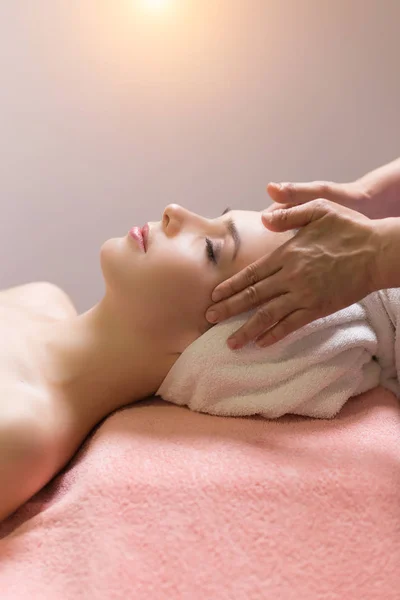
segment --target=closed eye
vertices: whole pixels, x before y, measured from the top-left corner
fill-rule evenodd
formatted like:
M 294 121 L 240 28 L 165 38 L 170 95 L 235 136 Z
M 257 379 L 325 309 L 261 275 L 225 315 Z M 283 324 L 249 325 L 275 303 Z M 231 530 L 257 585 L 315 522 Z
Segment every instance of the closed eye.
M 217 262 L 217 258 L 216 253 L 219 253 L 218 252 L 218 248 L 216 252 L 216 250 L 210 239 L 206 237 L 205 239 L 206 243 L 206 253 L 209 261 L 214 263 L 216 265 L 218 261 Z M 221 216 L 222 216 L 228 213 L 232 210 L 231 208 L 227 207 L 223 212 Z
M 214 247 L 210 239 L 206 237 L 205 239 L 206 243 L 206 253 L 208 257 L 209 260 L 215 264 L 217 264 L 217 262 L 215 254 Z

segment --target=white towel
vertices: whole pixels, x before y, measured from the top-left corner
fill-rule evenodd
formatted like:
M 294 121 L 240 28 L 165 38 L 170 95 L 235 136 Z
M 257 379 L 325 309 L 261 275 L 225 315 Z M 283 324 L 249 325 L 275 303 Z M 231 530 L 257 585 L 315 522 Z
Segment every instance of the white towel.
M 373 293 L 360 302 L 305 326 L 270 347 L 260 349 L 253 342 L 237 352 L 230 350 L 226 343 L 227 338 L 245 321 L 251 313 L 232 318 L 213 327 L 185 350 L 167 375 L 157 392 L 164 400 L 180 405 L 186 405 L 192 410 L 222 416 L 246 416 L 258 414 L 268 418 L 276 418 L 288 413 L 319 418 L 333 418 L 348 399 L 380 384 L 394 392 L 399 399 L 400 341 L 396 335 L 400 312 L 400 289 L 390 289 Z

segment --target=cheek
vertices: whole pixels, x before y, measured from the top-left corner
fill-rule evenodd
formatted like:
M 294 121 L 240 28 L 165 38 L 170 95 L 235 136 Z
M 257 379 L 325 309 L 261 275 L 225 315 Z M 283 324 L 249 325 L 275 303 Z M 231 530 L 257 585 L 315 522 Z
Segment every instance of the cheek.
M 210 279 L 205 276 L 204 271 L 197 265 L 183 262 L 178 266 L 174 264 L 169 269 L 169 265 L 164 263 L 163 268 L 157 270 L 156 276 L 153 280 L 153 289 L 157 289 L 159 293 L 158 295 L 171 300 L 176 306 L 183 307 L 188 305 L 192 306 L 196 305 L 198 306 L 205 302 L 207 297 L 211 295 L 211 284 Z
M 181 254 L 177 256 L 164 253 L 163 257 L 150 266 L 146 275 L 147 287 L 149 294 L 148 301 L 155 313 L 163 314 L 167 318 L 174 322 L 177 318 L 182 324 L 197 322 L 203 317 L 206 309 L 211 302 L 211 294 L 214 287 L 215 275 L 208 269 L 206 264 L 201 264 L 200 260 L 190 256 L 185 256 Z
M 187 248 L 183 249 L 169 246 L 155 248 L 149 255 L 136 254 L 123 239 L 115 238 L 104 243 L 100 251 L 101 265 L 106 283 L 119 297 L 121 302 L 128 302 L 129 309 L 141 315 L 142 322 L 148 326 L 157 324 L 164 327 L 168 324 L 171 329 L 196 326 L 203 322 L 205 311 L 211 303 L 211 293 L 215 286 L 222 280 L 221 273 L 213 268 Z

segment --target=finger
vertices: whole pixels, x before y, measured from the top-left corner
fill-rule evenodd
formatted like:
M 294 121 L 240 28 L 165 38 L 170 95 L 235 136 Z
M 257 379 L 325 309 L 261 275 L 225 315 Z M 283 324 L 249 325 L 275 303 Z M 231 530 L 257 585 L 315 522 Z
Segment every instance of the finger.
M 273 212 L 276 210 L 279 210 L 291 208 L 298 205 L 299 204 L 282 204 L 272 203 L 271 205 L 266 208 L 263 212 L 268 212 L 266 213 Z
M 212 293 L 212 299 L 215 303 L 221 301 L 241 291 L 250 286 L 254 286 L 260 281 L 278 272 L 281 268 L 278 257 L 278 253 L 279 247 L 271 254 L 260 258 L 217 286 Z
M 283 339 L 288 335 L 306 325 L 318 317 L 311 316 L 311 313 L 303 309 L 292 312 L 256 340 L 256 344 L 262 348 L 267 347 Z
M 284 318 L 293 311 L 293 297 L 286 293 L 263 305 L 232 335 L 228 338 L 228 345 L 234 349 L 238 349 L 262 335 L 269 328 Z
M 319 198 L 323 198 L 340 203 L 347 198 L 349 191 L 345 184 L 339 184 L 332 182 L 320 181 L 305 183 L 269 183 L 267 187 L 268 194 L 274 201 L 279 203 L 300 204 L 308 202 Z
M 283 288 L 279 277 L 277 277 L 279 271 L 269 277 L 247 287 L 241 291 L 222 301 L 211 306 L 207 312 L 206 317 L 209 322 L 216 323 L 224 320 L 228 318 L 248 311 L 255 308 L 268 301 L 286 292 Z
M 276 210 L 271 212 L 263 211 L 262 216 L 262 222 L 267 228 L 273 231 L 280 232 L 292 229 L 303 227 L 327 214 L 331 209 L 329 201 L 322 199 L 318 199 L 306 204 L 296 206 L 286 209 Z

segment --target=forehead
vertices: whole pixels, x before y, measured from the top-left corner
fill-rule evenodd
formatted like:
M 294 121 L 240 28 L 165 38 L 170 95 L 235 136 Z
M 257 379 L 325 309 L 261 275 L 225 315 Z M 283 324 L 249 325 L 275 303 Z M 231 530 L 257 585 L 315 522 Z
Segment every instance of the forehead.
M 242 268 L 266 254 L 270 254 L 287 240 L 289 236 L 287 232 L 281 233 L 273 232 L 267 229 L 263 224 L 261 218 L 261 211 L 239 210 L 233 210 L 221 218 L 232 218 L 235 222 L 239 232 L 242 241 L 240 251 L 235 263 L 235 270 Z

